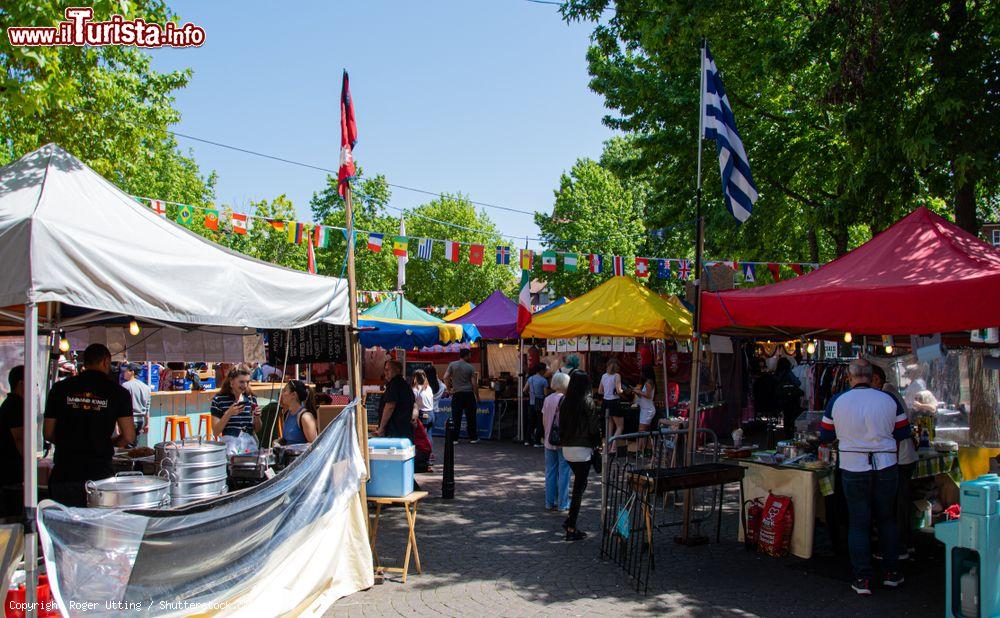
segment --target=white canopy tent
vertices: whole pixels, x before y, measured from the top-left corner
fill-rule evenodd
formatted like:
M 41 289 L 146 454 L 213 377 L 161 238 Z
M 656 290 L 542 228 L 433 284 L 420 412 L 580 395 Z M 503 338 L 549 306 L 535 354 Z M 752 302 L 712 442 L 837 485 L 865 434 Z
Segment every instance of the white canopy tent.
M 285 329 L 301 328 L 320 321 L 349 324 L 347 280 L 313 275 L 272 265 L 225 249 L 152 212 L 57 145 L 49 144 L 0 169 L 0 324 L 22 326 L 25 338 L 25 437 L 37 436 L 41 410 L 41 386 L 37 368 L 40 351 L 37 344 L 40 305 L 48 328 L 56 328 L 59 305 L 76 308 L 76 315 L 65 322 L 78 326 L 99 323 L 115 316 L 132 316 L 150 324 Z M 33 520 L 37 505 L 36 440 L 28 438 L 25 442 L 25 503 L 29 520 Z M 33 582 L 36 557 L 35 528 L 29 528 L 25 540 L 25 561 Z M 197 279 L 191 276 L 191 268 L 176 268 L 178 261 L 199 267 Z M 34 599 L 34 586 L 28 585 L 29 602 Z

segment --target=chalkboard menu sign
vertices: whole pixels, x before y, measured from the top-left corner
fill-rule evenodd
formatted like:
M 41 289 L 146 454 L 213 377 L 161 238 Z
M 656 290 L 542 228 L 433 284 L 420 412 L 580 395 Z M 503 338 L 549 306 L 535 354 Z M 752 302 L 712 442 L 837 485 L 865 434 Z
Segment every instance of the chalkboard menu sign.
M 284 362 L 287 344 L 288 364 L 323 362 L 346 362 L 347 352 L 345 336 L 346 326 L 319 323 L 301 329 L 289 330 L 267 330 L 267 342 L 268 362 L 279 367 Z
M 422 370 L 426 372 L 429 368 L 433 366 L 433 362 L 421 361 L 407 361 L 406 366 L 406 378 L 409 380 L 417 370 Z
M 365 395 L 365 403 L 367 422 L 370 425 L 379 425 L 381 420 L 379 414 L 379 409 L 382 401 L 383 393 L 376 393 L 372 392 Z

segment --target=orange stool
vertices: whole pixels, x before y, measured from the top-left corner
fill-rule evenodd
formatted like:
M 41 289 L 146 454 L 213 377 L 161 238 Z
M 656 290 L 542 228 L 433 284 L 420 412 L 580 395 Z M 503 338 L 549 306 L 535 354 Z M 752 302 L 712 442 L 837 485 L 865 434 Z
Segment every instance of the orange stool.
M 207 440 L 213 440 L 213 416 L 210 414 L 200 414 L 197 435 L 199 436 L 204 435 Z M 205 426 L 205 431 L 202 435 L 202 429 L 203 423 Z
M 164 435 L 164 442 L 167 438 L 168 428 L 170 435 L 170 440 L 174 441 L 178 439 L 178 429 L 180 434 L 180 439 L 184 440 L 191 431 L 191 420 L 186 416 L 165 416 Z

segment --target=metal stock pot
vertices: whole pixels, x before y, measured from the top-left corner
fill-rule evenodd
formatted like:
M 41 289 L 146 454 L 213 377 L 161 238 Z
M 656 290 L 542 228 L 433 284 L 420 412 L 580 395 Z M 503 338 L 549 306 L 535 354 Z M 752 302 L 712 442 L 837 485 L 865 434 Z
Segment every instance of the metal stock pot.
M 97 508 L 128 509 L 151 508 L 161 508 L 169 505 L 171 498 L 169 480 L 157 477 L 144 476 L 138 472 L 125 472 L 113 477 L 96 481 L 88 481 L 85 485 L 88 507 Z
M 226 446 L 223 442 L 207 441 L 199 438 L 157 443 L 154 448 L 155 456 L 155 461 L 159 464 L 163 459 L 168 458 L 178 467 L 193 465 L 227 463 Z

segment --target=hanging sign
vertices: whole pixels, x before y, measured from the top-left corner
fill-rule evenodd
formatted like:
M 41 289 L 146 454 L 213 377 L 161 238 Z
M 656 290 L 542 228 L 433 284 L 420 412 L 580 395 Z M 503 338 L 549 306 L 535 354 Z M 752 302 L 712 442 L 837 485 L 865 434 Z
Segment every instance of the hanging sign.
M 266 330 L 268 363 L 278 366 L 285 362 L 286 347 L 288 364 L 322 362 L 346 362 L 347 355 L 346 340 L 346 328 L 341 325 L 319 323 L 304 328 L 291 330 Z

